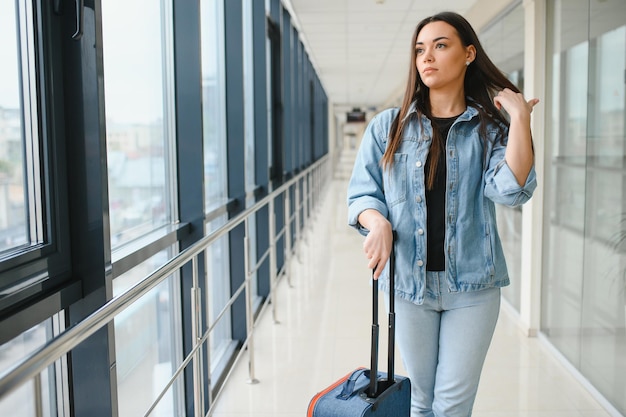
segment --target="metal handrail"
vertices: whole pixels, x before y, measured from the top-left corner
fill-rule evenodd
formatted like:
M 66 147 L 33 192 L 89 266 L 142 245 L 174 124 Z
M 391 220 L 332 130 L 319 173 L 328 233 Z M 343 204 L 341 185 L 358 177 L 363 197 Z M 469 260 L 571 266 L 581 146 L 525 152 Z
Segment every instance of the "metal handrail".
M 110 300 L 81 321 L 71 326 L 26 357 L 21 359 L 8 370 L 0 375 L 0 398 L 4 397 L 41 372 L 47 367 L 77 346 L 99 330 L 110 323 L 117 315 L 144 295 L 157 286 L 166 278 L 189 262 L 194 260 L 196 256 L 203 252 L 213 243 L 244 222 L 249 217 L 268 204 L 273 204 L 275 198 L 312 173 L 314 173 L 328 161 L 330 156 L 326 155 L 304 170 L 274 190 L 250 207 L 246 209 L 220 227 L 181 252 L 126 291 Z M 199 351 L 197 344 L 181 366 L 189 365 L 190 357 Z M 205 341 L 210 330 L 200 338 L 200 345 Z M 240 288 L 232 297 L 242 294 Z M 285 222 L 289 228 L 290 220 Z M 224 315 L 220 314 L 216 321 Z M 214 322 L 208 327 L 213 328 Z M 275 299 L 271 302 L 275 306 Z

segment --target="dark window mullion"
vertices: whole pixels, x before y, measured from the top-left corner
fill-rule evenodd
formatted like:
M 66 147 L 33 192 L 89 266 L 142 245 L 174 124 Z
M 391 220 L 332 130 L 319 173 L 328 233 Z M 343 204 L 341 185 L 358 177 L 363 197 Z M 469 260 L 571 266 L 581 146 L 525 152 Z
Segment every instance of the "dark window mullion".
M 80 321 L 112 298 L 110 230 L 108 222 L 108 192 L 106 142 L 104 114 L 101 9 L 84 7 L 83 34 L 79 40 L 73 40 L 71 35 L 76 29 L 75 11 L 66 9 L 62 18 L 64 28 L 62 41 L 63 45 L 66 145 L 71 246 L 73 275 L 81 278 L 83 285 L 83 298 L 69 307 L 66 316 L 68 326 Z M 117 392 L 115 372 L 115 348 L 113 322 L 97 332 L 73 350 L 68 356 L 71 400 L 74 415 L 108 416 L 117 415 Z

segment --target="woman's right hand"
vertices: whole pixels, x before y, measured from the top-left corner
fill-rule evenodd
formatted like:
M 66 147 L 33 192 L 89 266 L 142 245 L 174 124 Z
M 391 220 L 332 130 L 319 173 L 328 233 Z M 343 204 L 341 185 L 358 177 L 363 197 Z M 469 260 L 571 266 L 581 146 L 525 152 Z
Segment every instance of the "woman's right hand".
M 374 269 L 373 278 L 378 279 L 382 272 L 390 256 L 393 240 L 391 223 L 377 211 L 369 209 L 362 212 L 359 216 L 359 223 L 370 231 L 363 242 L 363 247 L 368 263 L 368 268 Z

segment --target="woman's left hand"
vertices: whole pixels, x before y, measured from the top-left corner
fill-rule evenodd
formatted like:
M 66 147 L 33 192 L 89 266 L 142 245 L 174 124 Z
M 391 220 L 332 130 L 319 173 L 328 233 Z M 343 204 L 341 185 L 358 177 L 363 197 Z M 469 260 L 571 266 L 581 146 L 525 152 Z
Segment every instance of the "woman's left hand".
M 530 115 L 534 107 L 540 100 L 536 98 L 527 101 L 521 93 L 517 93 L 508 88 L 505 88 L 496 95 L 493 100 L 495 106 L 499 109 L 503 109 L 512 117 Z

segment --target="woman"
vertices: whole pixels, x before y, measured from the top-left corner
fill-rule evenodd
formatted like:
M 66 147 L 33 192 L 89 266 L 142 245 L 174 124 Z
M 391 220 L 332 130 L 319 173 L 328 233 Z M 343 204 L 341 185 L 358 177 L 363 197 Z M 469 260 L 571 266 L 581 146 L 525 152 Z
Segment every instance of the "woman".
M 349 224 L 366 236 L 362 247 L 382 291 L 389 291 L 387 263 L 393 243 L 396 248 L 396 338 L 412 387 L 411 416 L 466 417 L 471 415 L 481 371 L 498 317 L 500 302 L 500 288 L 510 284 L 500 240 L 497 233 L 494 203 L 516 206 L 529 200 L 536 186 L 530 115 L 538 99 L 526 101 L 520 92 L 489 60 L 470 24 L 457 13 L 444 12 L 420 21 L 413 35 L 410 72 L 402 106 L 398 109 L 388 109 L 375 116 L 366 128 L 348 188 Z M 392 243 L 392 230 L 396 231 L 396 241 Z

